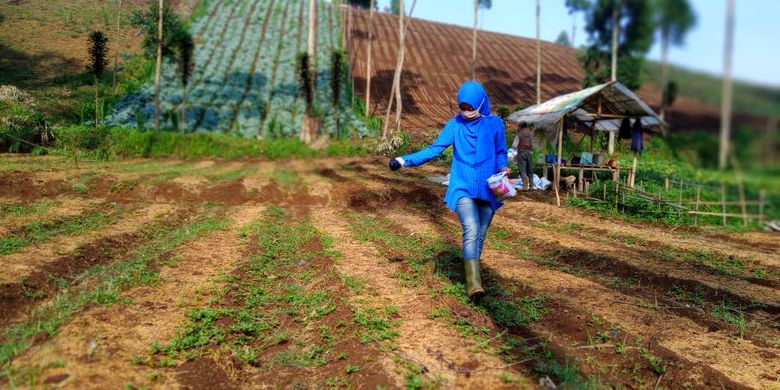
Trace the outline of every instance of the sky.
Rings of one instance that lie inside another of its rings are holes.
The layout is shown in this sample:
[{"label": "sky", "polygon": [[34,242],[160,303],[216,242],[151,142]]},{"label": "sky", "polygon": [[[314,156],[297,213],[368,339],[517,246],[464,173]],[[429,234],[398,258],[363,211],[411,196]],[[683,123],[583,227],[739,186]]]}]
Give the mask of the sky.
[{"label": "sky", "polygon": [[[732,69],[734,78],[756,84],[780,87],[780,44],[776,39],[780,34],[780,0],[736,0],[734,50]],[[684,46],[670,48],[669,61],[684,67],[718,75],[723,73],[724,28],[726,11],[726,0],[690,0],[698,17],[697,23],[687,36]],[[526,37],[535,37],[535,0],[493,0],[492,9],[481,11],[481,29]],[[412,17],[471,27],[473,26],[473,0],[418,0]],[[565,0],[541,0],[541,20],[540,35],[543,40],[554,41],[564,29],[571,35],[573,18],[565,7]],[[586,44],[587,36],[584,30],[584,16],[578,12],[576,19],[575,46]],[[647,58],[660,60],[660,44],[656,41]],[[380,10],[389,5],[390,0],[377,0]],[[412,1],[404,0],[408,15]]]}]

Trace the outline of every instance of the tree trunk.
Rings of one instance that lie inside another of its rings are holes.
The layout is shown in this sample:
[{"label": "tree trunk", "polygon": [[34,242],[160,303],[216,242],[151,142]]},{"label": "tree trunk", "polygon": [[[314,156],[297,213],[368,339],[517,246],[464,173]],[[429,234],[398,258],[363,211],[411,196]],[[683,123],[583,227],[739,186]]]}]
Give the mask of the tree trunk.
[{"label": "tree trunk", "polygon": [[540,0],[536,0],[536,103],[537,105],[541,103],[541,61],[540,38]]},{"label": "tree trunk", "polygon": [[312,72],[312,84],[316,90],[317,71],[316,60],[316,15],[317,9],[316,4],[316,0],[309,0],[308,30],[307,41],[307,52],[309,55]]},{"label": "tree trunk", "polygon": [[99,126],[99,79],[97,75],[95,77],[95,128],[97,129]]},{"label": "tree trunk", "polygon": [[727,12],[725,24],[724,67],[724,73],[722,91],[721,124],[720,139],[719,162],[718,166],[720,170],[725,170],[727,163],[727,159],[730,147],[731,116],[732,106],[732,69],[731,69],[733,45],[734,25],[734,10],[735,4],[734,0],[727,0]]},{"label": "tree trunk", "polygon": [[365,114],[365,118],[368,119],[370,108],[371,101],[370,98],[371,87],[372,65],[372,45],[373,27],[372,22],[373,16],[374,0],[371,0],[370,3],[369,11],[367,53],[367,60],[366,83]]},{"label": "tree trunk", "polygon": [[156,63],[155,82],[155,94],[154,101],[155,109],[154,116],[155,128],[158,132],[160,129],[160,82],[161,68],[162,52],[163,20],[163,0],[159,0],[158,9],[159,7],[158,18],[158,43]]},{"label": "tree trunk", "polygon": [[[613,11],[613,20],[612,43],[611,70],[611,81],[617,81],[617,66],[618,46],[619,24],[619,9],[617,5],[615,5]],[[615,146],[615,132],[609,132],[608,147],[608,154],[610,155],[614,154]]]},{"label": "tree trunk", "polygon": [[117,24],[116,41],[116,47],[114,63],[113,75],[112,90],[113,88],[112,97],[115,98],[116,96],[116,79],[118,64],[118,56],[120,49],[120,42],[121,12],[122,0],[118,0]]},{"label": "tree trunk", "polygon": [[[401,51],[399,47],[399,54],[394,77],[394,81],[392,85],[390,94],[383,128],[382,139],[383,140],[387,139],[387,135],[389,118],[393,105],[393,98],[396,92],[396,89],[400,89],[400,78],[403,68],[403,59]],[[414,10],[416,5],[416,0],[413,0],[410,12],[409,19],[404,24],[402,19],[399,23],[399,44],[402,44],[402,38],[405,37],[405,32],[408,28]],[[402,11],[404,10],[403,5],[403,0],[401,0],[400,6]],[[396,114],[400,117],[400,113]],[[398,81],[396,84],[396,77]]]},{"label": "tree trunk", "polygon": [[770,166],[774,164],[775,156],[775,141],[777,128],[778,118],[770,115],[767,119],[767,123],[765,145],[765,165]]},{"label": "tree trunk", "polygon": [[575,42],[576,24],[576,13],[574,13],[572,17],[572,27],[571,42],[571,46],[574,48],[576,48]]},{"label": "tree trunk", "polygon": [[[661,92],[662,90],[660,112],[659,117],[663,120],[665,120],[668,101],[667,97],[668,93],[668,75],[669,71],[668,56],[669,42],[667,29],[662,28],[661,31]],[[668,136],[666,127],[662,125],[662,132],[664,137]]]},{"label": "tree trunk", "polygon": [[184,134],[185,130],[186,118],[187,94],[187,86],[183,84],[182,94],[182,98],[181,111],[179,120],[180,134]]},{"label": "tree trunk", "polygon": [[401,85],[400,83],[403,70],[403,66],[405,54],[405,30],[404,18],[405,10],[403,6],[403,0],[400,0],[401,11],[400,14],[400,25],[404,27],[400,29],[399,58],[398,62],[400,71],[397,73],[397,77],[395,79],[396,111],[396,116],[394,128],[395,132],[400,129],[400,122],[402,110],[402,102]]},{"label": "tree trunk", "polygon": [[477,42],[477,23],[478,9],[479,3],[478,5],[478,0],[474,0],[474,22],[473,26],[472,49],[472,55],[471,78],[472,80],[476,80],[476,64]]}]

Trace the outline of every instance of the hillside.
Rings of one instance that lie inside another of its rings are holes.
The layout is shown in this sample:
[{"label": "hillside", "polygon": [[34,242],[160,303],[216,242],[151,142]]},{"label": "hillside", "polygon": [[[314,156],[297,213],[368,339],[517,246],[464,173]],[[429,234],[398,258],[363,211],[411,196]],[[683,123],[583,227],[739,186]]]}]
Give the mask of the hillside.
[{"label": "hillside", "polygon": [[[181,119],[182,89],[174,63],[166,63],[163,68],[161,101],[164,120],[162,126],[175,129],[180,121],[185,121],[184,127],[191,131],[212,131],[229,132],[246,136],[265,136],[296,135],[300,129],[305,107],[303,97],[299,94],[296,70],[296,54],[305,49],[307,29],[308,8],[305,1],[252,0],[231,2],[209,2],[206,14],[192,23],[191,31],[195,39],[195,68],[188,92],[186,113]],[[335,111],[330,100],[330,77],[331,53],[338,44],[339,31],[336,13],[328,3],[321,2],[317,16],[317,54],[315,62],[317,75],[315,108],[323,112],[323,127],[330,132],[335,132]],[[138,91],[122,98],[107,123],[127,127],[151,127],[153,118],[153,83],[147,83]],[[361,132],[366,128],[356,121],[348,108],[341,108],[338,113],[342,123]],[[346,103],[347,94],[343,92],[341,104]]]},{"label": "hillside", "polygon": [[[769,115],[780,116],[780,88],[756,85],[739,81],[735,81],[733,85],[733,98],[734,110],[738,112],[752,113],[758,115]],[[722,78],[718,76],[687,69],[673,64],[670,68],[670,79],[677,83],[681,93],[688,97],[694,98],[710,105],[719,107],[722,84]],[[643,77],[645,81],[658,89],[660,86],[660,63],[653,61],[646,61],[643,71]]]},{"label": "hillside", "polygon": [[[413,18],[408,30],[406,59],[402,78],[404,113],[402,127],[415,132],[439,127],[457,111],[452,99],[461,82],[470,77],[471,41],[462,37],[471,35],[471,30],[463,27]],[[535,40],[511,35],[480,31],[478,42],[478,56],[477,79],[485,85],[495,107],[503,105],[511,109],[519,105],[528,106],[535,103]],[[375,31],[371,101],[372,113],[383,113],[396,62],[397,44],[397,18],[387,13],[375,13]],[[543,41],[541,45],[542,57],[541,93],[543,101],[559,95],[580,89],[583,71],[578,61],[575,49]],[[674,105],[670,125],[673,131],[690,130],[713,130],[719,127],[719,107],[696,99],[700,94],[692,94],[678,97]],[[365,99],[365,88],[368,12],[353,9],[353,24],[349,46],[352,55],[353,73],[356,94]],[[660,102],[660,91],[651,83],[646,83],[637,94],[655,109]],[[735,115],[735,123],[763,126],[765,119],[761,116],[739,113]],[[687,84],[681,85],[681,94],[695,90]]]}]

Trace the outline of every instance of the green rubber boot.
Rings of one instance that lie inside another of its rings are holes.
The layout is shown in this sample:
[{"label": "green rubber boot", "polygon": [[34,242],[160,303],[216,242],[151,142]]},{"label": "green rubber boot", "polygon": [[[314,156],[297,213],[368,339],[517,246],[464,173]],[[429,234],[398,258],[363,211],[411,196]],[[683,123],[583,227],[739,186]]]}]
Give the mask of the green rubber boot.
[{"label": "green rubber boot", "polygon": [[481,280],[479,259],[466,259],[464,262],[464,270],[466,285],[466,290],[469,297],[470,298],[475,300],[480,298],[485,295]]}]

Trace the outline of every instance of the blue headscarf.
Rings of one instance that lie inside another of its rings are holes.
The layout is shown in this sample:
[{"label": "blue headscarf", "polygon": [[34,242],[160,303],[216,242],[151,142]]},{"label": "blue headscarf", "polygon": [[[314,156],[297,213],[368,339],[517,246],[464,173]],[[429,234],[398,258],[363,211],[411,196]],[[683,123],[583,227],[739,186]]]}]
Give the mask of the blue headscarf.
[{"label": "blue headscarf", "polygon": [[471,80],[463,83],[460,88],[457,95],[457,100],[459,105],[462,103],[467,103],[475,109],[479,108],[479,111],[482,116],[491,116],[491,105],[488,97],[482,85],[476,81]]},{"label": "blue headscarf", "polygon": [[471,120],[466,120],[459,113],[456,117],[456,121],[465,128],[465,132],[472,141],[475,146],[477,153],[469,158],[463,155],[462,159],[473,164],[477,164],[491,157],[490,155],[494,153],[493,140],[491,136],[485,136],[493,132],[481,128],[488,122],[493,122],[484,118],[491,117],[491,106],[490,101],[484,88],[479,82],[471,80],[463,83],[458,91],[457,98],[458,104],[467,103],[475,109],[479,108],[481,117]]}]

